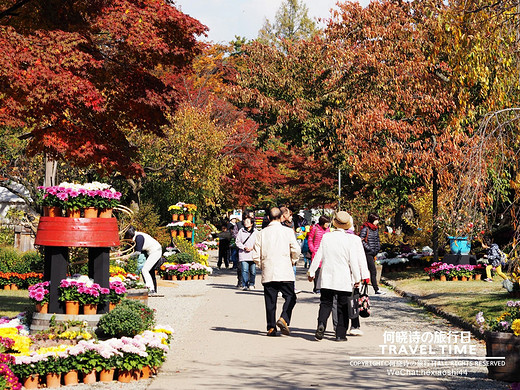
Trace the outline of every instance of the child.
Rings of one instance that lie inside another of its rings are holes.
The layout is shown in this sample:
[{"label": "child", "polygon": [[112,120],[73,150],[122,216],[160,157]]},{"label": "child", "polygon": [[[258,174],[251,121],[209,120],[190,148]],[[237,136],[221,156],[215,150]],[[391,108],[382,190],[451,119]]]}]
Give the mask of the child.
[{"label": "child", "polygon": [[506,255],[500,250],[498,244],[492,243],[491,236],[485,236],[482,243],[482,247],[487,250],[486,256],[488,261],[488,265],[486,267],[486,272],[487,278],[484,280],[487,282],[492,282],[493,280],[491,276],[491,269],[494,268],[497,274],[505,280],[509,279],[502,271],[502,266],[505,266]]}]

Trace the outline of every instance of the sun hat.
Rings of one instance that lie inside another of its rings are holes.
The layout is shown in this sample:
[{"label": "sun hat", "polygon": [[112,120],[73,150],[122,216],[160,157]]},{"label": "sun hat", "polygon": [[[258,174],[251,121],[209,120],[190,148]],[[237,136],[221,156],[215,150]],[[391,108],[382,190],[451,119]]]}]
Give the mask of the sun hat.
[{"label": "sun hat", "polygon": [[348,213],[344,211],[340,211],[335,214],[335,215],[333,219],[333,224],[336,228],[348,230],[352,227],[352,218],[349,213]]}]

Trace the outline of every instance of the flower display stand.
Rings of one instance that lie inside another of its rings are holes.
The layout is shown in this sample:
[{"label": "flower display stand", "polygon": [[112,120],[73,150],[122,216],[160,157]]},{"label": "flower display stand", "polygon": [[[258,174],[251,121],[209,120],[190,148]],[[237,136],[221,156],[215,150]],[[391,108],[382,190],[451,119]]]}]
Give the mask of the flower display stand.
[{"label": "flower display stand", "polygon": [[[50,293],[48,314],[64,314],[65,310],[64,302],[58,302],[58,287],[61,281],[67,277],[69,254],[69,247],[88,247],[88,262],[89,277],[102,287],[109,288],[109,259],[110,247],[114,247],[120,244],[119,240],[118,227],[116,218],[76,218],[54,217],[41,217],[39,223],[35,241],[36,245],[44,246],[44,280],[50,282],[49,289]],[[105,303],[98,306],[98,314],[107,313],[109,309],[109,302]]]}]

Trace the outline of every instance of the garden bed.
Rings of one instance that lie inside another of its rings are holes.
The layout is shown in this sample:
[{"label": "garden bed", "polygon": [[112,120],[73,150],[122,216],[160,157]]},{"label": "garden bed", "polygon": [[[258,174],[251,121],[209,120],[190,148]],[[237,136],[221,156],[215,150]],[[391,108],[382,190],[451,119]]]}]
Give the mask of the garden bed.
[{"label": "garden bed", "polygon": [[486,318],[497,316],[502,312],[506,302],[513,299],[503,287],[498,277],[492,284],[482,281],[459,281],[449,282],[433,281],[422,271],[416,271],[395,273],[385,275],[383,281],[386,284],[405,294],[413,297],[423,305],[428,305],[429,310],[435,307],[434,311],[458,318],[469,325],[476,326],[476,314],[482,310]]}]

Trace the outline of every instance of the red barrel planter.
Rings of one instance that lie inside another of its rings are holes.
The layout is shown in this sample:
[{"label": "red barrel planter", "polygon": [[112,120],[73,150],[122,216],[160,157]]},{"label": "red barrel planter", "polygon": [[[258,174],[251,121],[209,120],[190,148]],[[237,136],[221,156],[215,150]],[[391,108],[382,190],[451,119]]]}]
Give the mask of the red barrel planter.
[{"label": "red barrel planter", "polygon": [[116,218],[77,218],[55,217],[41,217],[39,223],[35,241],[35,245],[62,247],[114,247],[120,244],[118,231],[118,227]]}]

